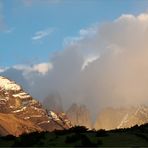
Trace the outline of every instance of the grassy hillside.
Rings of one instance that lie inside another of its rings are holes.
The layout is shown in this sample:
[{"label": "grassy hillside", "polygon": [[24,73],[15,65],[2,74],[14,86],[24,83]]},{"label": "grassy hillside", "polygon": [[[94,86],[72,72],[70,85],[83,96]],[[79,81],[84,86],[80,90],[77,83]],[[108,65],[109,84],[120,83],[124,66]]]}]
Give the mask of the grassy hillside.
[{"label": "grassy hillside", "polygon": [[118,129],[109,131],[101,130],[97,131],[93,130],[89,131],[84,127],[79,127],[79,126],[72,128],[68,130],[61,131],[47,132],[36,133],[36,132],[28,134],[21,135],[20,137],[16,137],[9,135],[4,137],[0,137],[0,146],[3,147],[5,146],[10,147],[24,146],[25,147],[37,147],[35,146],[41,147],[39,146],[46,147],[93,147],[97,147],[102,146],[100,147],[110,146],[114,146],[112,147],[119,146],[123,147],[128,146],[148,146],[148,124],[144,124],[146,125],[139,126],[135,126],[131,128],[125,129]]}]

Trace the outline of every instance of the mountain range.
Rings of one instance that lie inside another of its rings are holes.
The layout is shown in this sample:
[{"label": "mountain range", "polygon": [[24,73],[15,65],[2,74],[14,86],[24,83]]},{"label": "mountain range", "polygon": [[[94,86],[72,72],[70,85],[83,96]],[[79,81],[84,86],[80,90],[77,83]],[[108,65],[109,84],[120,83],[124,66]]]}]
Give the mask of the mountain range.
[{"label": "mountain range", "polygon": [[55,98],[55,95],[51,95],[47,97],[45,101],[43,101],[44,106],[38,101],[31,96],[31,95],[24,91],[22,87],[15,82],[5,77],[0,76],[0,135],[6,135],[10,134],[18,136],[24,133],[28,133],[36,131],[40,132],[44,131],[48,131],[68,129],[76,125],[85,126],[90,129],[104,129],[108,130],[122,128],[127,128],[136,125],[140,125],[148,122],[148,106],[144,105],[134,106],[130,106],[117,108],[109,107],[105,108],[98,113],[95,122],[92,122],[90,111],[85,105],[72,104],[64,113],[62,103],[58,94]]},{"label": "mountain range", "polygon": [[131,127],[135,125],[141,125],[147,123],[148,123],[148,106],[144,105],[138,105],[140,106],[135,106],[115,108],[110,107],[106,108],[100,112],[96,120],[94,127],[96,129],[105,129],[109,130],[117,128],[126,128]]}]

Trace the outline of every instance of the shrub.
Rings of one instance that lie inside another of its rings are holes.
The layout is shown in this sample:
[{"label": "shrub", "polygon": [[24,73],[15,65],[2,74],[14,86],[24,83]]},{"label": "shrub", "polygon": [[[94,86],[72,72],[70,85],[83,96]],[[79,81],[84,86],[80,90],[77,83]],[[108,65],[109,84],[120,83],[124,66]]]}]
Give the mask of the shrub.
[{"label": "shrub", "polygon": [[89,129],[84,126],[76,126],[71,128],[67,131],[79,133],[83,133],[89,131],[87,130]]},{"label": "shrub", "polygon": [[92,142],[91,141],[86,135],[82,135],[81,140],[82,145],[80,146],[87,147],[94,147],[98,145]]},{"label": "shrub", "polygon": [[1,139],[6,140],[14,140],[16,137],[12,135],[8,135],[4,137],[0,137]]},{"label": "shrub", "polygon": [[72,134],[74,135],[68,136],[66,138],[65,143],[75,143],[75,142],[80,140],[81,138],[81,136],[77,134]]},{"label": "shrub", "polygon": [[105,129],[101,129],[97,131],[96,132],[96,137],[103,137],[108,135],[107,131],[103,130]]}]

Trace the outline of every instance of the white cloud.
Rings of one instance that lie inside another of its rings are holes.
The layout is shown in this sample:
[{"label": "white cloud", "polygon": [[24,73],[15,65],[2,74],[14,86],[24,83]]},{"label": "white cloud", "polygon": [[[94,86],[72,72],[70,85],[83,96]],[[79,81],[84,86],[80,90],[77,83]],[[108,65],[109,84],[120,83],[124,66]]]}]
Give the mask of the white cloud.
[{"label": "white cloud", "polygon": [[45,74],[54,67],[53,66],[51,63],[41,63],[33,66],[34,71],[36,71],[40,73]]},{"label": "white cloud", "polygon": [[79,42],[82,42],[80,41],[86,38],[90,38],[94,36],[97,32],[98,27],[96,23],[95,25],[94,25],[91,27],[83,29],[80,30],[78,34],[80,34],[78,36],[74,37],[66,37],[64,40],[64,45],[65,47],[69,46],[73,46],[74,45],[79,44]]},{"label": "white cloud", "polygon": [[99,56],[93,55],[89,55],[89,57],[86,57],[82,66],[81,70],[83,70],[91,63],[95,61],[99,58]]},{"label": "white cloud", "polygon": [[33,72],[37,72],[44,75],[45,74],[54,67],[53,66],[51,63],[38,63],[40,64],[31,65],[33,66],[27,65],[17,65],[13,66],[14,69],[21,70],[25,73],[28,73],[26,74]]},{"label": "white cloud", "polygon": [[4,68],[0,68],[0,73],[4,72],[9,68],[6,67]]},{"label": "white cloud", "polygon": [[[51,74],[50,71],[47,76],[43,82],[39,81],[38,83],[44,85],[44,89],[49,88],[45,94],[47,94],[49,90],[57,90],[61,95],[64,101],[64,105],[74,101],[76,102],[85,103],[92,108],[97,108],[109,105],[121,105],[141,103],[148,103],[147,99],[148,93],[147,89],[148,87],[148,19],[148,14],[141,14],[137,16],[131,15],[123,15],[115,20],[101,25],[96,25],[95,28],[91,27],[87,29],[81,30],[78,37],[75,37],[68,41],[64,51],[62,51],[57,57],[56,55],[53,62],[54,70]],[[81,69],[85,67],[85,71]]]},{"label": "white cloud", "polygon": [[50,35],[54,30],[54,28],[48,28],[48,29],[37,31],[31,39],[34,41],[42,40],[44,38]]}]

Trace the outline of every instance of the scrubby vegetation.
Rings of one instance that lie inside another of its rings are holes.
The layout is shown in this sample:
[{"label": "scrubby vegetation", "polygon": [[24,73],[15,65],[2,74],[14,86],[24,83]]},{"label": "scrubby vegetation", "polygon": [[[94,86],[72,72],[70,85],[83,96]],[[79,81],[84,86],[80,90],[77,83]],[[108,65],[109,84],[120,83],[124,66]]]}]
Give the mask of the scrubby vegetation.
[{"label": "scrubby vegetation", "polygon": [[85,127],[83,126],[79,126],[73,127],[67,130],[56,130],[52,132],[40,132],[42,133],[35,132],[28,134],[24,134],[19,137],[15,137],[11,135],[6,136],[4,137],[0,137],[0,146],[3,147],[100,147],[111,146],[116,147],[114,146],[122,147],[126,146],[135,147],[135,146],[139,147],[144,146],[148,147],[148,124],[147,124],[139,126],[137,125],[131,128],[123,129],[117,129],[109,131],[106,131],[102,129],[97,131],[95,130],[89,130]]}]

